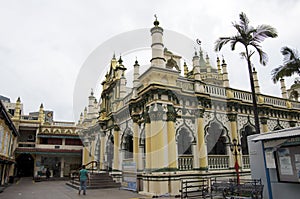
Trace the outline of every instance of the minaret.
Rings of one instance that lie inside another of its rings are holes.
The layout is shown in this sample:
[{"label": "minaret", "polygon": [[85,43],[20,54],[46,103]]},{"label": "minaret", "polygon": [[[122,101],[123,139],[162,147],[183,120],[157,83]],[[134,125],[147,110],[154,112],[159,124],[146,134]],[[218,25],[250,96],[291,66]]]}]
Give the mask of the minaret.
[{"label": "minaret", "polygon": [[[124,75],[124,71],[123,70],[120,78],[120,95],[119,93],[120,98],[124,98],[126,94],[126,79]],[[121,60],[121,57],[120,58]]]},{"label": "minaret", "polygon": [[83,122],[83,113],[81,111],[79,122],[79,124],[82,124]]},{"label": "minaret", "polygon": [[[88,115],[91,116],[89,115],[93,114],[94,110],[93,112],[94,106],[94,101],[95,99],[93,89],[91,89],[91,93],[89,97],[88,110]],[[89,119],[91,119],[90,116]]]},{"label": "minaret", "polygon": [[197,56],[197,52],[196,51],[194,56],[193,57],[193,61],[192,59],[193,63],[193,70],[194,78],[197,80],[201,80],[200,69],[200,59],[198,55]]},{"label": "minaret", "polygon": [[206,54],[206,68],[207,66],[206,70],[207,68],[207,73],[211,73],[211,68],[208,54]]},{"label": "minaret", "polygon": [[42,125],[44,122],[44,110],[43,103],[41,103],[39,111],[38,119],[41,123]]},{"label": "minaret", "polygon": [[260,94],[260,88],[258,80],[257,73],[254,67],[253,68],[253,76],[254,82],[255,92],[256,94]]},{"label": "minaret", "polygon": [[219,57],[217,57],[217,66],[218,74],[221,74],[221,66]]},{"label": "minaret", "polygon": [[155,16],[154,27],[149,31],[151,31],[152,41],[151,50],[152,48],[152,59],[150,60],[151,64],[151,66],[153,66],[165,68],[165,63],[166,61],[164,57],[164,53],[163,34],[163,28],[159,27],[159,21],[157,21],[157,18],[155,14]]},{"label": "minaret", "polygon": [[281,90],[282,98],[287,99],[288,98],[285,84],[285,81],[282,77],[280,80],[281,88]]},{"label": "minaret", "polygon": [[223,57],[222,61],[222,65],[223,75],[223,86],[225,87],[229,87],[229,82],[227,70],[227,65]]},{"label": "minaret", "polygon": [[139,82],[138,78],[140,74],[139,73],[139,69],[140,65],[139,65],[137,60],[136,59],[134,66],[133,82],[133,96],[131,97],[136,98],[137,96],[137,90],[139,83]]},{"label": "minaret", "polygon": [[21,101],[19,96],[18,99],[17,99],[14,113],[14,117],[12,118],[16,119],[20,119],[21,113],[20,114],[21,110]]}]

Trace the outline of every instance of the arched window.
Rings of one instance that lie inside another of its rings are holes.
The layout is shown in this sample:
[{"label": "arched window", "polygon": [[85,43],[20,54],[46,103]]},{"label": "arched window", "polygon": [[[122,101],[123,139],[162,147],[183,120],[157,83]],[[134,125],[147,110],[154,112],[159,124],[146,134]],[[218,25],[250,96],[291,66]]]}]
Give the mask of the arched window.
[{"label": "arched window", "polygon": [[178,149],[178,155],[191,155],[192,153],[191,142],[192,144],[192,136],[191,138],[190,134],[186,128],[182,128],[179,130],[178,139],[177,137]]},{"label": "arched window", "polygon": [[207,151],[209,155],[225,155],[227,154],[226,145],[226,131],[222,125],[217,121],[213,121],[207,129],[206,144],[207,142]]},{"label": "arched window", "polygon": [[241,132],[241,138],[242,154],[244,155],[248,155],[249,153],[248,148],[248,144],[247,137],[250,135],[256,134],[256,131],[254,126],[249,124],[245,125]]},{"label": "arched window", "polygon": [[129,130],[128,132],[127,130],[123,136],[122,141],[121,145],[122,143],[122,150],[123,148],[125,155],[124,153],[124,157],[125,159],[132,158],[133,158],[133,139],[132,132]]}]

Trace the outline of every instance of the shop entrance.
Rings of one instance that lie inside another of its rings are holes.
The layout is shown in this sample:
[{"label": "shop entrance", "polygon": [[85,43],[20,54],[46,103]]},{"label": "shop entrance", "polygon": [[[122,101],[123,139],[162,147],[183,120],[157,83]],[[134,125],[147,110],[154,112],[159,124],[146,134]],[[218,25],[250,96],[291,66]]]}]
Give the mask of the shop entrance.
[{"label": "shop entrance", "polygon": [[17,166],[17,175],[20,177],[33,177],[34,167],[34,158],[29,154],[21,154],[16,158]]}]

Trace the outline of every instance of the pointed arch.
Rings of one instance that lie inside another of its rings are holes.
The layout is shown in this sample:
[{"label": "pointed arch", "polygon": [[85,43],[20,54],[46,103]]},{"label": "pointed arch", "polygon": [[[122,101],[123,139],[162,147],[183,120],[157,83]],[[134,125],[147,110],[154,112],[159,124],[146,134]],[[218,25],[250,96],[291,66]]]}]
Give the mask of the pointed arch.
[{"label": "pointed arch", "polygon": [[133,133],[131,129],[127,126],[122,136],[121,141],[121,149],[124,150],[125,154],[124,155],[125,159],[132,158],[133,158]]},{"label": "pointed arch", "polygon": [[178,155],[192,155],[192,143],[194,143],[196,139],[195,138],[193,134],[191,129],[185,124],[185,122],[177,129],[176,134],[176,138]]},{"label": "pointed arch", "polygon": [[242,154],[244,155],[248,155],[249,153],[248,148],[248,144],[247,137],[251,135],[256,134],[255,126],[250,122],[250,118],[248,116],[248,120],[247,122],[243,127],[240,132],[241,137],[240,140],[241,138]]},{"label": "pointed arch", "polygon": [[213,120],[209,122],[207,126],[205,128],[205,141],[207,145],[207,153],[211,155],[227,155],[227,143],[229,143],[230,138],[229,138],[227,129],[215,116]]}]

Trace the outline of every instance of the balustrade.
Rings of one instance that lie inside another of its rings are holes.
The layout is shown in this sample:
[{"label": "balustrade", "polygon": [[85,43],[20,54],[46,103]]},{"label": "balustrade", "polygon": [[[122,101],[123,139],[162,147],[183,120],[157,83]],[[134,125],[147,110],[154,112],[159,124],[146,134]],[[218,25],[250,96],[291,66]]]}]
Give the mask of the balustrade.
[{"label": "balustrade", "polygon": [[250,169],[250,162],[249,155],[243,155],[242,157],[243,165],[243,169]]},{"label": "balustrade", "polygon": [[229,156],[227,155],[208,155],[208,165],[209,169],[213,170],[222,169],[228,169],[229,167]]},{"label": "balustrade", "polygon": [[181,170],[189,170],[193,169],[193,156],[191,155],[182,155],[184,156],[179,156],[178,161],[178,169]]}]

